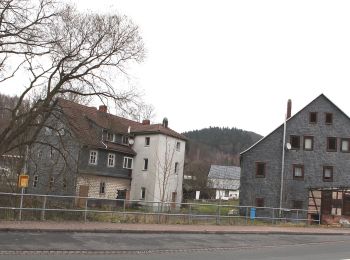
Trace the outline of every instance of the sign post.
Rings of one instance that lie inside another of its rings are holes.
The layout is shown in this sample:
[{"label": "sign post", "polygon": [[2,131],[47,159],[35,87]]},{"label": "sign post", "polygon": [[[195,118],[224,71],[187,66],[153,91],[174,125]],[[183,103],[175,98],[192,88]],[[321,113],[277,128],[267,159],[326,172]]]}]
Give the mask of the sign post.
[{"label": "sign post", "polygon": [[23,200],[24,189],[28,187],[29,180],[29,176],[24,174],[20,174],[18,178],[18,187],[22,188],[21,189],[21,194],[20,205],[19,216],[19,220],[23,219],[22,218],[22,214]]}]

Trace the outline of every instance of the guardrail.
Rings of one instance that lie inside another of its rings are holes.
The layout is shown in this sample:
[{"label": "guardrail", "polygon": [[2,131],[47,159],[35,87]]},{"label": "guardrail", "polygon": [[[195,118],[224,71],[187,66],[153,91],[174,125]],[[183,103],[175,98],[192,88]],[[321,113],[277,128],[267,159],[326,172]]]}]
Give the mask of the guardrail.
[{"label": "guardrail", "polygon": [[265,207],[243,206],[222,204],[221,202],[213,203],[180,203],[136,200],[111,199],[71,196],[7,193],[0,192],[0,219],[7,220],[48,220],[67,221],[71,220],[88,221],[106,221],[132,223],[148,223],[215,224],[249,224],[261,222],[275,224],[291,222],[291,223],[320,224],[320,215],[315,211],[310,211],[299,209],[292,209]]}]

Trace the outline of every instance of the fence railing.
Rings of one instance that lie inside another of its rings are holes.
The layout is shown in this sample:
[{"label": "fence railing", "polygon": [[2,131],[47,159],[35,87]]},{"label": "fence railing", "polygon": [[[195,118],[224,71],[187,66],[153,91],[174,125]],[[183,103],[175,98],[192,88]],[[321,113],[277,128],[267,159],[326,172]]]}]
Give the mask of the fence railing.
[{"label": "fence railing", "polygon": [[320,215],[315,211],[310,211],[299,209],[245,206],[239,206],[234,201],[210,203],[184,203],[164,202],[137,200],[94,198],[88,197],[28,194],[6,193],[0,192],[0,219],[5,220],[45,220],[68,221],[72,220],[79,221],[107,221],[125,223],[158,223],[181,224],[222,224],[226,225],[259,223],[260,222],[275,224],[285,223],[289,222],[297,224],[301,223],[308,224],[320,224]]}]

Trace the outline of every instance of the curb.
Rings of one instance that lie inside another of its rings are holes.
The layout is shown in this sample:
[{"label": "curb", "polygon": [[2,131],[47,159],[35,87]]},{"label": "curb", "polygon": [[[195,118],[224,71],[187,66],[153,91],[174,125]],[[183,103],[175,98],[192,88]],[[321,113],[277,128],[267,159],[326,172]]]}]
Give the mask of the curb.
[{"label": "curb", "polygon": [[201,230],[151,230],[115,229],[111,230],[111,229],[106,230],[100,229],[49,229],[19,228],[0,228],[0,232],[28,232],[43,233],[47,232],[60,233],[122,233],[145,234],[160,234],[164,233],[171,234],[243,234],[266,235],[323,235],[328,235],[335,236],[333,235],[344,236],[350,236],[350,232],[307,232],[295,231],[297,232],[289,231],[242,231],[223,231]]}]

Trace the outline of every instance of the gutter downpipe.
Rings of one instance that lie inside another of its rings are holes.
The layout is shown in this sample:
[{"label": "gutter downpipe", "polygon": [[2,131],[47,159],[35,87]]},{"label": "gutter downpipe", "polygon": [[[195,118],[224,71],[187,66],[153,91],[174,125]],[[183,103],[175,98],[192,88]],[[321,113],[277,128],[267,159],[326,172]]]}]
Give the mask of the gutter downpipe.
[{"label": "gutter downpipe", "polygon": [[284,121],[283,138],[282,156],[281,174],[281,181],[280,194],[279,211],[279,215],[281,218],[282,208],[283,195],[284,177],[285,159],[285,152],[286,134],[286,126],[287,116]]}]

